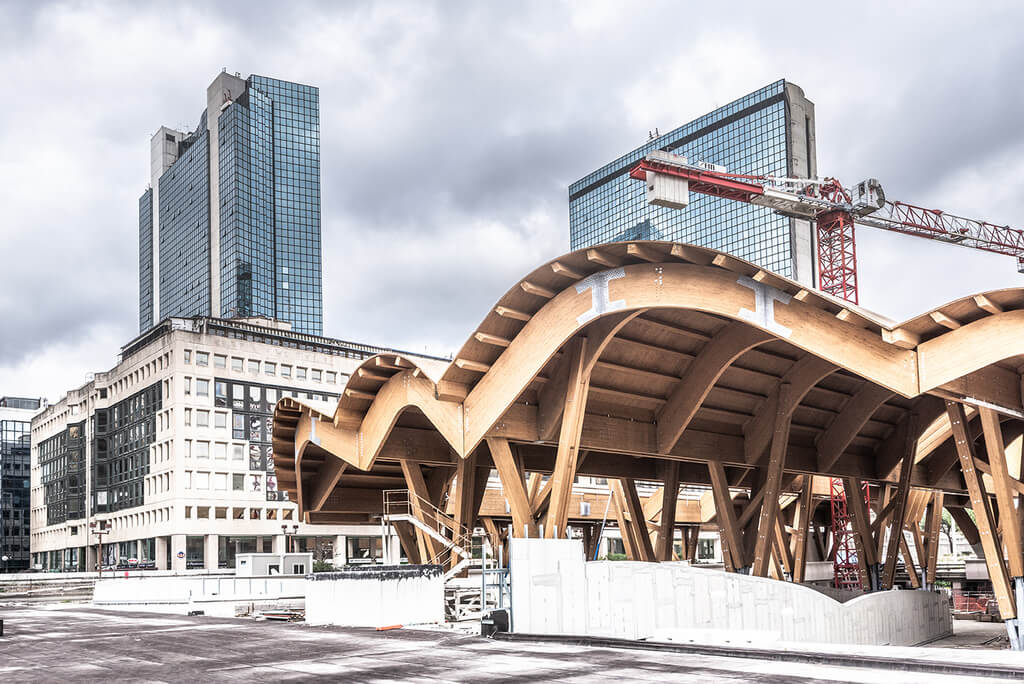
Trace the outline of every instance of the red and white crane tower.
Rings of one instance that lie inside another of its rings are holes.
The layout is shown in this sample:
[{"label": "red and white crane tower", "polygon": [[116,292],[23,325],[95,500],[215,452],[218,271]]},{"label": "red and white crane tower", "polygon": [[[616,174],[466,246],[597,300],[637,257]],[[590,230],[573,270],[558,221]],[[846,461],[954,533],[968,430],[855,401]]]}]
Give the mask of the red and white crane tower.
[{"label": "red and white crane tower", "polygon": [[[685,208],[689,202],[689,192],[718,196],[769,208],[782,215],[816,222],[817,229],[818,290],[859,305],[858,291],[855,223],[1015,257],[1018,271],[1024,273],[1024,231],[887,199],[879,182],[870,178],[848,189],[834,178],[816,179],[783,178],[732,173],[717,165],[690,162],[684,157],[663,151],[654,151],[631,168],[629,177],[646,182],[648,203],[673,208]],[[841,479],[832,479],[831,498],[835,586],[849,589],[862,587]],[[865,497],[871,497],[865,486]]]}]

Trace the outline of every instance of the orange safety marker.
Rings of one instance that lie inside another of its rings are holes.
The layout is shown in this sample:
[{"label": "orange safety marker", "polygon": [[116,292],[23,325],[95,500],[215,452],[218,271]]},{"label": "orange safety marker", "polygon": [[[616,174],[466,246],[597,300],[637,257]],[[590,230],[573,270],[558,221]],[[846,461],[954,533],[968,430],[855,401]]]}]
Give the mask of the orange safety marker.
[{"label": "orange safety marker", "polygon": [[387,631],[396,629],[400,629],[404,626],[399,624],[400,625],[394,625],[377,627],[375,631]]}]

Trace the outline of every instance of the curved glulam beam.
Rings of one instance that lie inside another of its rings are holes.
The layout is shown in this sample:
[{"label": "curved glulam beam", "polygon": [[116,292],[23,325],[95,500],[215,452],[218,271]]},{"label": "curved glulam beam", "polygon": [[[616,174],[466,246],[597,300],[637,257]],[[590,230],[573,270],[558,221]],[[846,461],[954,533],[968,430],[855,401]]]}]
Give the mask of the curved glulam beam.
[{"label": "curved glulam beam", "polygon": [[899,349],[882,341],[880,336],[847,322],[838,321],[832,314],[809,303],[798,301],[776,288],[722,269],[678,263],[632,265],[598,272],[555,295],[531,318],[465,398],[466,422],[465,450],[473,449],[558,350],[585,324],[611,310],[623,311],[658,308],[695,310],[739,321],[791,343],[904,396],[917,395],[917,382],[913,351]]},{"label": "curved glulam beam", "polygon": [[358,431],[358,456],[357,467],[365,471],[371,467],[401,413],[409,407],[417,407],[458,454],[464,457],[469,452],[464,448],[463,435],[463,407],[454,403],[441,401],[436,398],[434,383],[421,375],[417,377],[407,370],[396,374],[384,384],[378,392],[376,398],[367,411]]},{"label": "curved glulam beam", "polygon": [[[568,354],[564,354],[552,374],[550,382],[545,383],[538,396],[538,439],[544,441],[552,440],[558,434],[563,413],[570,372],[569,365],[570,359]],[[588,381],[597,362],[604,350],[618,332],[629,322],[643,313],[643,309],[630,312],[605,316],[587,327],[584,334],[587,339],[587,355],[583,360],[583,372]]]},{"label": "curved glulam beam", "polygon": [[659,452],[667,454],[671,452],[705,399],[719,378],[735,359],[753,347],[773,339],[772,335],[743,323],[735,322],[726,325],[710,340],[688,366],[657,417],[657,443]]},{"label": "curved glulam beam", "polygon": [[985,317],[921,343],[917,348],[921,392],[945,388],[963,397],[979,399],[1017,411],[1022,409],[1020,378],[1019,374],[993,365],[999,362],[1024,353],[1024,310],[1015,310]]},{"label": "curved glulam beam", "polygon": [[816,444],[818,451],[818,464],[820,472],[827,472],[839,458],[879,407],[895,394],[890,390],[870,383],[865,383],[848,401],[826,430],[817,437]]},{"label": "curved glulam beam", "polygon": [[807,393],[819,382],[837,369],[835,365],[813,354],[809,354],[796,361],[780,380],[772,394],[759,405],[754,415],[744,427],[744,448],[747,463],[755,464],[761,461],[767,451],[771,438],[779,394],[779,389],[783,383],[790,385],[787,404],[783,409],[784,415],[790,417]]}]

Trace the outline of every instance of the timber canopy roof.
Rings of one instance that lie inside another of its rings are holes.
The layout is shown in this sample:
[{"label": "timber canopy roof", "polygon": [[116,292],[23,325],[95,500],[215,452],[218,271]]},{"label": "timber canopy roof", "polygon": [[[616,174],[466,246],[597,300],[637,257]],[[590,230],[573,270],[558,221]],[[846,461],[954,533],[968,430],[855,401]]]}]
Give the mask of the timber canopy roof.
[{"label": "timber canopy roof", "polygon": [[[460,462],[468,458],[480,469],[495,465],[488,454],[496,438],[511,444],[520,471],[554,473],[559,448],[572,450],[572,474],[659,480],[666,460],[678,462],[681,483],[709,484],[709,464],[720,464],[730,487],[747,486],[766,466],[777,416],[790,420],[785,465],[790,482],[798,474],[824,474],[895,483],[906,442],[916,440],[912,485],[948,491],[947,506],[963,505],[964,480],[959,472],[946,399],[963,403],[970,422],[982,407],[998,410],[1006,443],[1022,434],[1021,370],[1024,365],[1024,289],[1001,290],[962,299],[900,324],[715,250],[676,243],[633,241],[574,251],[538,268],[514,286],[492,308],[449,365],[395,353],[370,357],[352,374],[336,407],[287,397],[275,409],[273,450],[279,486],[297,503],[304,521],[364,521],[380,513],[382,490],[406,487],[408,463],[420,464],[426,489],[446,488]],[[568,414],[574,400],[584,409]]]}]

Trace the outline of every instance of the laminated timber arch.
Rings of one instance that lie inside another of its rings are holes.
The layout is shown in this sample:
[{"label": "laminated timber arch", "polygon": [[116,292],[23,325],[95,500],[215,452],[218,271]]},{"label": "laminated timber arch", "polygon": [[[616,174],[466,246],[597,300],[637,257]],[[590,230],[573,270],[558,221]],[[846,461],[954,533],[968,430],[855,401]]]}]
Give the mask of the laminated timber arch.
[{"label": "laminated timber arch", "polygon": [[[449,365],[391,353],[366,360],[350,378],[336,407],[328,408],[293,398],[281,399],[275,412],[274,451],[280,482],[310,520],[374,513],[367,493],[404,485],[403,467],[415,461],[430,500],[471,524],[487,473],[496,467],[515,512],[493,511],[486,519],[517,520],[517,528],[561,535],[577,519],[570,487],[576,474],[613,478],[623,524],[646,517],[629,536],[638,556],[667,554],[667,531],[674,523],[670,509],[657,521],[639,511],[635,482],[665,482],[660,510],[679,484],[711,485],[720,506],[732,501],[737,510],[716,517],[730,525],[730,564],[764,573],[788,558],[784,536],[796,520],[807,525],[809,475],[841,476],[851,488],[870,481],[887,493],[870,503],[878,519],[903,526],[910,489],[942,490],[945,507],[969,504],[958,423],[947,410],[947,400],[964,406],[965,433],[973,442],[979,468],[991,468],[985,440],[1007,442],[1022,421],[1021,372],[1024,355],[1024,290],[1005,290],[966,298],[899,325],[722,253],[681,244],[634,241],[575,251],[538,268],[503,295]],[[861,521],[859,537],[864,549],[877,547],[881,525]],[[1017,496],[1021,491],[1019,470],[990,480]],[[990,437],[984,434],[980,410],[996,410],[1000,420],[986,419]]]}]

